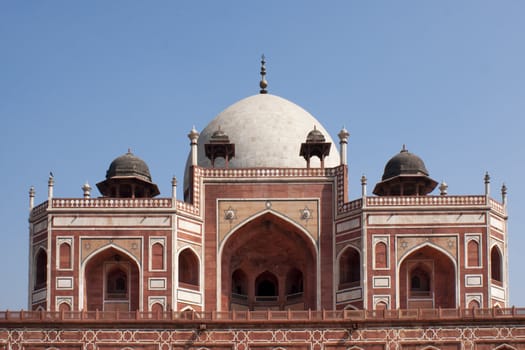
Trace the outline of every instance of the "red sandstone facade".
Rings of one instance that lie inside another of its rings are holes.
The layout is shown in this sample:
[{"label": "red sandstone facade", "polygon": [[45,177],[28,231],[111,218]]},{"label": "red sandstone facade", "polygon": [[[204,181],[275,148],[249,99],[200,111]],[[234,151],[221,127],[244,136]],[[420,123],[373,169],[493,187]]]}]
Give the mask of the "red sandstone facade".
[{"label": "red sandstone facade", "polygon": [[[52,199],[33,209],[31,216],[31,270],[30,305],[33,310],[118,310],[122,311],[213,310],[294,310],[377,309],[507,307],[505,207],[487,195],[467,196],[366,196],[350,202],[345,201],[346,165],[330,169],[260,169],[242,170],[193,168],[194,203],[185,203],[172,198],[106,198]],[[116,285],[121,275],[124,286]]]},{"label": "red sandstone facade", "polygon": [[[254,150],[259,134],[271,139],[279,130],[264,133],[270,119],[260,124],[258,113],[267,118],[290,119],[285,132],[294,132],[315,119],[291,102],[265,93],[240,101],[219,115],[202,133],[190,131],[191,148],[185,176],[184,200],[177,199],[176,182],[173,178],[171,197],[154,198],[159,193],[144,162],[130,152],[112,161],[104,181],[97,184],[102,197],[91,198],[91,188],[86,183],[83,198],[54,198],[54,178],[49,179],[48,200],[35,207],[31,190],[29,308],[33,313],[0,314],[0,349],[29,348],[113,349],[123,342],[133,349],[224,348],[241,350],[274,348],[307,349],[524,349],[525,329],[522,309],[508,309],[506,188],[502,188],[502,203],[490,198],[490,180],[487,174],[483,195],[448,196],[446,185],[441,183],[439,195],[430,194],[438,184],[430,178],[422,160],[404,149],[387,163],[383,177],[368,196],[366,177],[362,179],[361,197],[349,202],[346,145],[349,134],[344,128],[339,135],[339,152],[323,128],[306,131],[299,139],[268,141],[268,146]],[[256,123],[255,134],[248,138],[250,122]],[[239,112],[246,124],[236,128]],[[273,150],[282,146],[282,154]]]}]

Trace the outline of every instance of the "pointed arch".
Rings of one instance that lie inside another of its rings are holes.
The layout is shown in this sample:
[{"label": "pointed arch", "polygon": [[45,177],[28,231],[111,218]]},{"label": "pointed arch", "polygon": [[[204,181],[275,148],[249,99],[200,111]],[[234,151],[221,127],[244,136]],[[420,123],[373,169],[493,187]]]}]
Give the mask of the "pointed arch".
[{"label": "pointed arch", "polygon": [[269,271],[265,271],[255,278],[255,287],[256,299],[265,300],[272,300],[277,298],[279,294],[279,285],[277,277]]},{"label": "pointed arch", "polygon": [[[295,222],[271,210],[266,210],[253,216],[228,232],[219,247],[220,259],[219,267],[220,285],[217,293],[218,307],[224,310],[254,310],[260,308],[290,309],[299,310],[317,307],[319,288],[317,281],[318,271],[318,248],[313,237]],[[238,289],[246,294],[239,296],[234,288],[240,287],[238,282],[243,280],[247,281],[247,288]],[[275,279],[267,278],[263,284],[260,276],[265,272],[275,275]],[[245,280],[241,277],[240,269],[246,276]],[[277,243],[281,249],[275,249]],[[276,293],[271,295],[270,290]]]},{"label": "pointed arch", "polygon": [[[433,308],[437,307],[454,308],[458,306],[457,266],[456,259],[444,249],[430,242],[425,242],[408,250],[402,257],[398,263],[397,268],[398,282],[397,303],[402,308]],[[452,269],[453,274],[450,273]]]},{"label": "pointed arch", "polygon": [[178,271],[179,285],[185,287],[192,289],[199,289],[200,283],[200,265],[198,256],[195,252],[191,247],[186,247],[179,252],[178,259]]},{"label": "pointed arch", "polygon": [[350,305],[346,305],[343,310],[352,310],[357,311],[362,310],[357,307],[353,305],[349,304]]},{"label": "pointed arch", "polygon": [[481,307],[479,301],[477,300],[473,299],[469,301],[468,305],[468,309],[479,309]]},{"label": "pointed arch", "polygon": [[316,244],[316,241],[307,230],[296,222],[292,220],[288,217],[281,214],[280,213],[270,209],[267,209],[249,217],[245,219],[231,229],[225,236],[220,245],[219,250],[219,254],[222,255],[222,252],[227,242],[238,230],[242,230],[245,225],[259,218],[263,217],[267,215],[271,215],[276,217],[286,222],[294,227],[297,231],[302,233],[305,236],[303,237],[308,239],[315,248]]},{"label": "pointed arch", "polygon": [[34,262],[35,271],[34,276],[34,290],[45,288],[47,284],[47,277],[48,269],[47,265],[48,261],[47,254],[46,250],[41,246],[37,251],[35,255]]},{"label": "pointed arch", "polygon": [[139,268],[141,267],[141,263],[140,262],[135,256],[125,249],[113,243],[109,243],[97,249],[92,252],[87,256],[86,257],[82,263],[82,268],[85,269],[86,264],[94,257],[95,257],[100,253],[110,249],[113,249],[127,256],[127,257],[135,262]]},{"label": "pointed arch", "polygon": [[503,281],[503,268],[502,255],[500,249],[497,245],[494,245],[491,249],[490,257],[491,267],[491,280],[496,282],[498,283],[502,283]]},{"label": "pointed arch", "polygon": [[287,274],[286,277],[286,286],[285,284],[286,292],[287,296],[290,296],[302,293],[303,291],[303,272],[298,269],[294,267],[294,268],[290,269]]},{"label": "pointed arch", "polygon": [[232,274],[232,295],[233,295],[237,298],[243,299],[247,298],[248,292],[248,277],[244,270],[240,269],[236,269]]},{"label": "pointed arch", "polygon": [[494,348],[494,350],[517,350],[519,349],[508,344],[502,344]]},{"label": "pointed arch", "polygon": [[62,269],[71,269],[72,267],[71,261],[72,253],[71,244],[68,242],[64,242],[60,244],[59,249],[59,268]]},{"label": "pointed arch", "polygon": [[384,241],[380,241],[376,243],[374,248],[375,268],[383,269],[388,267],[388,252],[387,245]]},{"label": "pointed arch", "polygon": [[106,310],[110,311],[114,310],[127,311],[142,309],[142,279],[141,266],[138,260],[126,250],[112,243],[110,243],[94,251],[82,262],[80,283],[81,287],[80,301],[84,308],[88,310]]},{"label": "pointed arch", "polygon": [[361,255],[359,250],[353,246],[349,245],[340,252],[337,262],[339,282],[338,284],[340,290],[355,287],[360,285],[361,281]]},{"label": "pointed arch", "polygon": [[151,245],[151,269],[154,270],[164,270],[165,268],[165,262],[164,245],[160,242],[156,242]]},{"label": "pointed arch", "polygon": [[428,247],[435,249],[444,254],[453,262],[455,267],[457,267],[456,258],[443,248],[431,242],[425,242],[411,248],[404,253],[399,259],[399,261],[398,265],[400,265],[403,261],[405,259],[414,252],[421,249],[421,248]]},{"label": "pointed arch", "polygon": [[157,314],[155,313],[160,313],[164,312],[164,307],[161,303],[157,302],[156,302],[151,305],[151,312]]},{"label": "pointed arch", "polygon": [[480,247],[478,241],[475,239],[469,239],[467,245],[467,266],[472,267],[478,267],[481,265],[480,256]]},{"label": "pointed arch", "polygon": [[68,312],[72,310],[72,308],[70,304],[68,302],[64,301],[58,305],[58,311],[61,312]]},{"label": "pointed arch", "polygon": [[374,305],[374,309],[379,311],[386,310],[388,307],[387,303],[383,301],[379,301]]}]

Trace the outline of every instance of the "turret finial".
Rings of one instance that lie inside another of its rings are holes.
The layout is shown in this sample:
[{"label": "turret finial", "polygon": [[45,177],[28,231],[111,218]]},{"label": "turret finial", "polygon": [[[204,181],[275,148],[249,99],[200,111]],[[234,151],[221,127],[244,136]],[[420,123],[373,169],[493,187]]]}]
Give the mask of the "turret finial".
[{"label": "turret finial", "polygon": [[260,93],[262,94],[266,94],[267,92],[267,88],[268,84],[265,78],[266,73],[265,62],[265,58],[264,53],[261,57],[261,69],[260,73],[261,77],[260,86]]},{"label": "turret finial", "polygon": [[445,181],[442,181],[440,187],[439,185],[440,195],[444,196],[448,194],[448,186]]},{"label": "turret finial", "polygon": [[502,201],[503,205],[506,205],[507,199],[507,186],[503,182],[501,189]]},{"label": "turret finial", "polygon": [[[89,199],[91,196],[91,189],[92,189],[87,180],[84,185],[80,188],[84,191],[83,192],[84,199]],[[128,153],[130,153],[129,151]]]}]

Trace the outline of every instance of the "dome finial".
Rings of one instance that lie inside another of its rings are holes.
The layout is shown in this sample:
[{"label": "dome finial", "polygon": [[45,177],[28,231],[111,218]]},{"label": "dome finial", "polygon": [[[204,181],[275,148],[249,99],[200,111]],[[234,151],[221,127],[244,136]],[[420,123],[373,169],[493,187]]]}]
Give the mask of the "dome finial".
[{"label": "dome finial", "polygon": [[267,89],[268,84],[265,78],[266,73],[265,62],[265,58],[264,53],[261,57],[261,69],[260,73],[261,77],[260,86],[260,93],[262,94],[266,94],[267,92],[266,87]]},{"label": "dome finial", "polygon": [[407,147],[406,149],[406,144],[404,144],[403,143],[401,152],[408,152]]}]

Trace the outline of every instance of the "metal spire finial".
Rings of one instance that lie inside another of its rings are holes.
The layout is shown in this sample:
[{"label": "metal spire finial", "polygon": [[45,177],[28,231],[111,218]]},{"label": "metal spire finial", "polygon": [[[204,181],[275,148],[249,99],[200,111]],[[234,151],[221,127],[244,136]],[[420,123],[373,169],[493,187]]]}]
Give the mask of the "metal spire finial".
[{"label": "metal spire finial", "polygon": [[265,62],[265,58],[264,53],[261,57],[261,68],[260,75],[261,73],[260,89],[260,93],[262,94],[266,94],[267,92],[266,87],[267,89],[268,84],[265,78],[266,73]]}]

